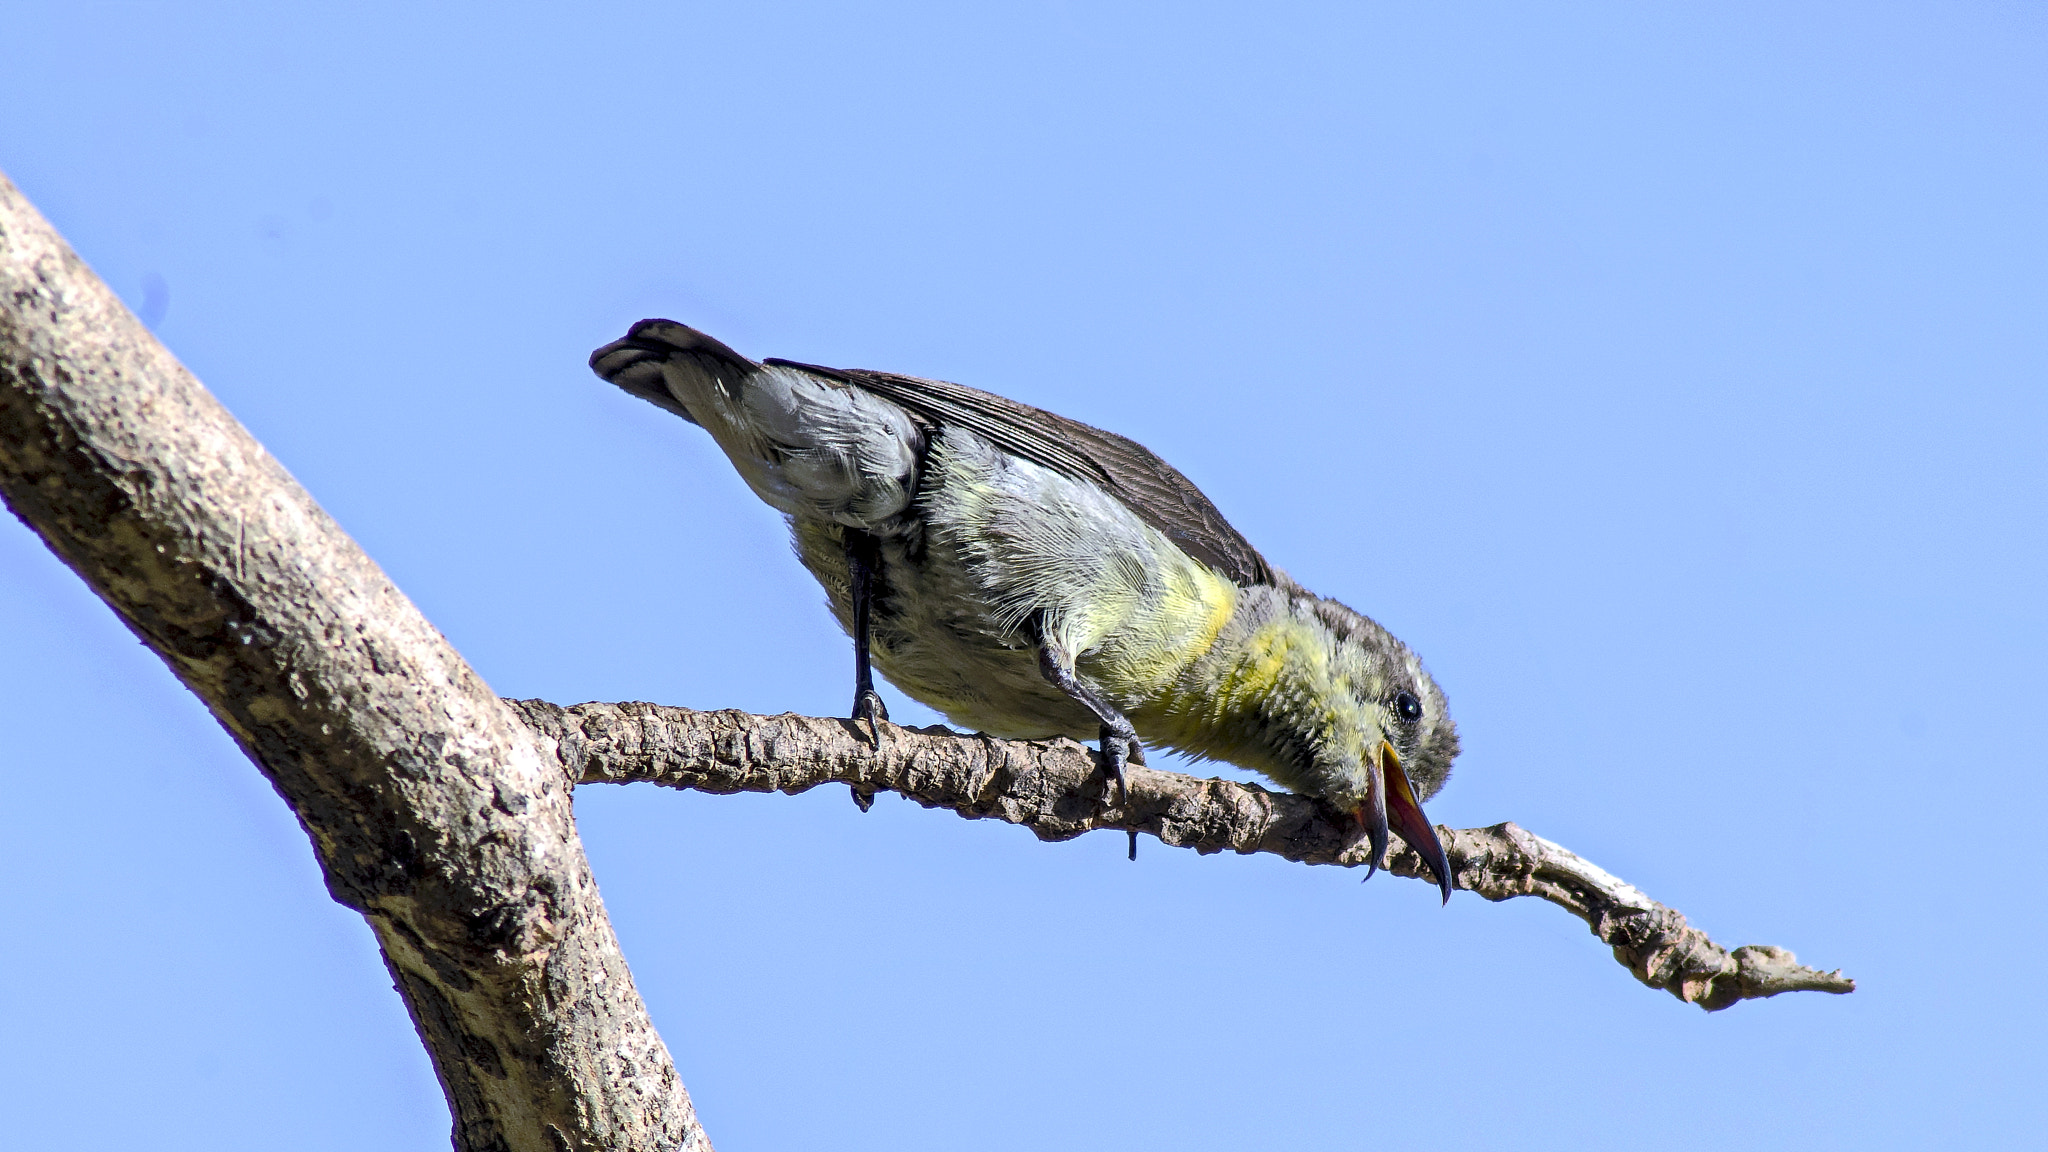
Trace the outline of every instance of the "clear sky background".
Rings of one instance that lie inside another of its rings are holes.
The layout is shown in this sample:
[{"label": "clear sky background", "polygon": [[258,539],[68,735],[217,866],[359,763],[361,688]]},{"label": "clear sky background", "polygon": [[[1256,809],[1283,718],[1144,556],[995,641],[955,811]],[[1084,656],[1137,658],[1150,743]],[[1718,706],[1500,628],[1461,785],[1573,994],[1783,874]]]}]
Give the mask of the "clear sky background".
[{"label": "clear sky background", "polygon": [[[723,1149],[2007,1148],[2041,1137],[2047,919],[2039,872],[2048,624],[2048,12],[2027,3],[704,5],[109,5],[13,1],[0,10],[0,166],[505,695],[841,714],[851,655],[781,533],[702,432],[593,378],[584,357],[644,315],[697,324],[746,353],[958,379],[1133,436],[1181,467],[1277,565],[1387,624],[1422,653],[1448,692],[1467,749],[1430,815],[1458,827],[1512,819],[1628,878],[1727,944],[1773,943],[1860,980],[1854,996],[1792,995],[1708,1015],[1636,984],[1576,919],[1541,903],[1438,902],[1423,883],[1143,845],[1134,867],[1113,833],[1059,845],[885,797],[863,817],[838,787],[792,798],[584,788],[578,820],[635,974],[715,1142]],[[0,1109],[19,1148],[442,1148],[446,1108],[363,923],[326,897],[302,831],[194,699],[18,523],[0,523],[0,925]],[[898,719],[934,719],[889,690]]]}]

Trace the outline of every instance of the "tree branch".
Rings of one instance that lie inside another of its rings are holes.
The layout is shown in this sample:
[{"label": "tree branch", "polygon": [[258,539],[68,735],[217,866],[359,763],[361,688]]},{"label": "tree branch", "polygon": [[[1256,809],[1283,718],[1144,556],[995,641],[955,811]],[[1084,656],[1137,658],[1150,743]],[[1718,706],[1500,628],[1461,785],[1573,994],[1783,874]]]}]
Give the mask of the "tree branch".
[{"label": "tree branch", "polygon": [[[699,712],[644,703],[559,705],[529,700],[508,702],[554,753],[570,783],[646,782],[713,793],[802,792],[827,782],[848,784],[864,809],[878,790],[894,791],[922,805],[1024,826],[1045,841],[1062,841],[1096,829],[1135,829],[1198,852],[1269,853],[1307,864],[1364,865],[1366,852],[1328,811],[1311,800],[1242,783],[1129,767],[1129,805],[1120,807],[1095,754],[1073,741],[1027,742],[887,726],[882,752],[872,752],[853,722],[790,715],[763,717],[735,711]],[[1669,908],[1558,845],[1507,823],[1479,829],[1438,829],[1460,888],[1494,901],[1532,895],[1567,909],[1586,923],[1638,980],[1712,1012],[1748,999],[1804,990],[1847,993],[1855,986],[1847,977],[1800,966],[1791,952],[1761,944],[1725,950]],[[1397,876],[1428,878],[1420,857],[1397,839],[1386,867]]]},{"label": "tree branch", "polygon": [[452,1106],[456,1148],[557,1152],[595,1148],[709,1151],[688,1097],[633,985],[575,832],[567,788],[532,736],[366,555],[120,303],[4,177],[0,177],[0,496],[206,704],[289,804],[310,837],[332,896],[368,919]]}]

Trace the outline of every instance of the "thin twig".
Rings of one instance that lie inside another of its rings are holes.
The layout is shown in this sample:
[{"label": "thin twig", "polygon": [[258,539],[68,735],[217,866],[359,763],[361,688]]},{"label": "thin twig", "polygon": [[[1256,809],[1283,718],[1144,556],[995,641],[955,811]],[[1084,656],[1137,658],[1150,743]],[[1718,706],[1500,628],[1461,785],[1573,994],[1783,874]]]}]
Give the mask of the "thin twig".
[{"label": "thin twig", "polygon": [[[1303,864],[1364,865],[1365,851],[1337,815],[1308,799],[1240,783],[1131,766],[1127,802],[1120,803],[1094,753],[1070,740],[1027,742],[890,726],[881,752],[874,751],[851,721],[725,711],[703,712],[644,703],[559,705],[528,700],[507,702],[552,747],[573,783],[648,782],[706,792],[801,792],[825,783],[847,784],[858,801],[884,789],[926,806],[1021,825],[1045,841],[1067,840],[1096,829],[1136,830],[1199,852],[1271,853]],[[1853,980],[1801,966],[1789,951],[1759,944],[1727,950],[1687,924],[1685,917],[1580,857],[1509,822],[1479,829],[1439,829],[1459,887],[1494,901],[1536,896],[1578,915],[1640,981],[1712,1012],[1744,1000],[1803,990],[1847,993]],[[1419,856],[1403,844],[1390,853],[1386,869],[1401,877],[1429,878]]]}]

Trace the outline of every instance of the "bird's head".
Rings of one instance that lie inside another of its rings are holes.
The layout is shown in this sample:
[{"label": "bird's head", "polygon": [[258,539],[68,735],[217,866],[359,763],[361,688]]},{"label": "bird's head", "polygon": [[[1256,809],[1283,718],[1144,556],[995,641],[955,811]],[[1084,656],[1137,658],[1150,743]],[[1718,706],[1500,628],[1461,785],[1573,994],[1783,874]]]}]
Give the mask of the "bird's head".
[{"label": "bird's head", "polygon": [[1334,601],[1304,597],[1294,603],[1294,619],[1322,633],[1318,664],[1327,661],[1301,705],[1309,790],[1356,819],[1371,848],[1373,870],[1385,856],[1390,828],[1419,853],[1436,877],[1446,902],[1452,886],[1449,866],[1439,838],[1420,806],[1442,788],[1458,750],[1457,729],[1448,714],[1444,694],[1412,651],[1375,622]]}]

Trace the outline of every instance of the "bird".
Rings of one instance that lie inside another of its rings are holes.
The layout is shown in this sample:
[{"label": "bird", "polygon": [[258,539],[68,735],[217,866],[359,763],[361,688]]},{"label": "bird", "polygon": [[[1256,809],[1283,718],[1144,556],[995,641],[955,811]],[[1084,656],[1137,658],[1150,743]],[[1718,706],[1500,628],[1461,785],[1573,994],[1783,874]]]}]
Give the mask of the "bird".
[{"label": "bird", "polygon": [[874,684],[875,671],[961,728],[1009,739],[1096,738],[1103,765],[1122,790],[1126,764],[1142,764],[1146,744],[1245,768],[1335,809],[1369,847],[1367,880],[1385,859],[1390,828],[1423,857],[1447,903],[1455,881],[1439,839],[1421,806],[1444,785],[1459,745],[1443,692],[1411,650],[1365,614],[1310,592],[1270,564],[1186,477],[1137,442],[988,392],[940,380],[745,356],[698,330],[668,319],[645,319],[589,356],[597,376],[706,430],[756,495],[787,518],[797,557],[826,590],[829,609],[854,642],[854,722],[879,752],[887,709]]}]

